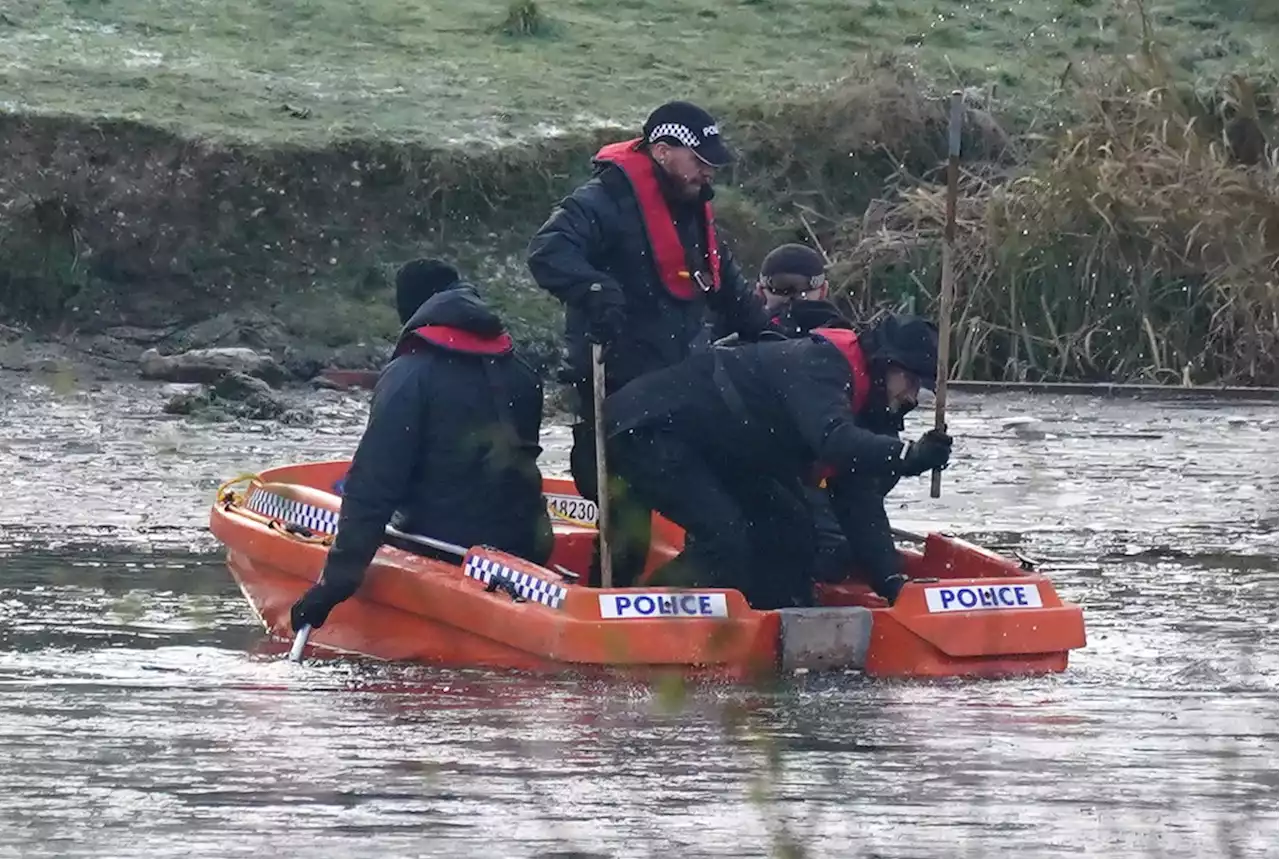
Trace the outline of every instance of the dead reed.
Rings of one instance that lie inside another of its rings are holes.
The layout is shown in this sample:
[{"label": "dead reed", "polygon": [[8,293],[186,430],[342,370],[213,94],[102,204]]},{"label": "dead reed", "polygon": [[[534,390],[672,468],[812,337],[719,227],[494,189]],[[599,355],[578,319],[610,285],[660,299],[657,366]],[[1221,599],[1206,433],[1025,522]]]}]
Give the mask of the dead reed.
[{"label": "dead reed", "polygon": [[[1258,87],[1240,77],[1231,77],[1213,99],[1195,98],[1179,87],[1153,51],[1139,61],[1122,63],[1107,79],[1081,85],[1071,124],[1041,144],[1041,150],[1016,170],[970,160],[963,173],[957,210],[954,374],[968,378],[1277,384],[1277,228],[1277,151],[1258,117]],[[906,179],[857,218],[844,221],[836,237],[833,283],[863,316],[884,305],[934,309],[938,291],[945,190],[939,185]]]}]

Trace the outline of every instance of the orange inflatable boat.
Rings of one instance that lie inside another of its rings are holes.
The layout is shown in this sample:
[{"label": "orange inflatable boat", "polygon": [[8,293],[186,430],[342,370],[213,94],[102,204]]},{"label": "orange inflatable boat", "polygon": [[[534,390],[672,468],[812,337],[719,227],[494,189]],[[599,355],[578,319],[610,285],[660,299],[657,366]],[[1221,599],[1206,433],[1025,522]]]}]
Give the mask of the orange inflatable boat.
[{"label": "orange inflatable boat", "polygon": [[[665,671],[743,681],[779,670],[857,670],[880,677],[985,677],[1053,673],[1066,670],[1069,651],[1085,645],[1082,610],[1061,600],[1050,581],[1021,563],[948,536],[928,534],[921,549],[901,549],[910,581],[892,607],[856,581],[817,587],[817,607],[762,611],[754,609],[733,589],[684,590],[649,586],[603,589],[584,585],[595,535],[596,504],[578,496],[570,480],[547,478],[545,494],[555,530],[556,549],[545,567],[484,546],[462,547],[388,529],[390,542],[379,550],[358,593],[334,609],[325,625],[309,635],[308,651],[451,666],[545,672],[643,674]],[[223,484],[211,511],[211,531],[226,546],[228,568],[269,633],[288,640],[290,606],[319,577],[336,525],[348,460],[283,466]],[[647,573],[680,550],[681,529],[656,516]]]}]

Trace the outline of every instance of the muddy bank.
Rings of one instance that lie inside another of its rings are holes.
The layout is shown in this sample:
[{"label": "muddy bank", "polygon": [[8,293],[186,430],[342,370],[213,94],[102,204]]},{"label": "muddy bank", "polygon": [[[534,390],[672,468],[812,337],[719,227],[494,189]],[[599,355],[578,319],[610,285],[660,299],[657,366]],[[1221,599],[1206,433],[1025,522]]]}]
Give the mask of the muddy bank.
[{"label": "muddy bank", "polygon": [[[393,347],[393,337],[369,337],[335,347],[290,332],[279,319],[263,311],[245,310],[219,314],[193,323],[154,327],[126,325],[104,327],[98,331],[44,331],[16,325],[0,326],[0,371],[41,374],[73,372],[77,377],[102,381],[166,377],[148,371],[149,360],[156,358],[172,360],[193,352],[212,350],[247,350],[276,367],[269,380],[275,383],[310,381],[326,366],[365,370],[380,369]],[[169,381],[214,381],[205,378],[175,379]]]},{"label": "muddy bank", "polygon": [[[222,315],[191,327],[174,330],[117,328],[87,337],[72,335],[41,335],[15,327],[0,325],[0,403],[23,389],[47,389],[60,396],[124,385],[138,398],[160,408],[161,413],[202,422],[278,422],[288,425],[311,425],[316,418],[316,405],[327,392],[353,388],[353,396],[367,401],[371,384],[393,350],[393,341],[387,338],[328,348],[283,335],[268,316],[250,313]],[[569,389],[551,379],[544,383],[544,420],[568,421]],[[544,358],[544,370],[553,366],[550,358]],[[325,372],[327,368],[344,368],[342,373]]]},{"label": "muddy bank", "polygon": [[[0,324],[31,329],[26,341],[67,351],[103,371],[135,359],[143,348],[263,347],[305,379],[317,363],[353,368],[369,367],[369,353],[381,356],[398,328],[390,299],[393,270],[406,259],[426,255],[446,256],[483,289],[525,351],[545,367],[557,358],[562,320],[561,306],[533,285],[522,260],[525,244],[556,202],[590,173],[590,157],[602,144],[629,136],[618,128],[576,131],[508,146],[451,147],[411,141],[348,138],[317,147],[196,139],[140,122],[0,113]],[[776,243],[806,235],[793,209],[792,190],[823,187],[824,200],[854,212],[866,206],[899,168],[922,174],[941,157],[944,125],[944,103],[894,71],[843,84],[838,97],[859,106],[857,126],[828,145],[801,158],[779,157],[791,144],[779,133],[810,107],[801,103],[775,117],[746,105],[726,115],[741,161],[718,184],[720,226],[749,272]],[[1008,139],[993,121],[974,122],[965,137],[973,157],[997,160]],[[7,358],[2,366],[18,370],[47,360],[44,354]]]},{"label": "muddy bank", "polygon": [[[238,346],[266,350],[297,379],[311,379],[321,365],[366,369],[379,363],[398,327],[390,299],[393,270],[412,256],[444,255],[480,286],[526,352],[545,372],[557,361],[563,310],[530,280],[522,255],[528,239],[558,200],[586,176],[598,145],[630,136],[619,129],[578,131],[508,146],[441,147],[415,142],[349,138],[318,147],[196,139],[134,121],[0,115],[0,323],[8,343],[0,368],[43,367],[53,349],[104,374],[137,359],[141,351]],[[997,111],[980,92],[966,94],[962,138],[965,166],[953,360],[967,379],[1276,385],[1275,182],[1253,151],[1213,144],[1228,131],[1217,111],[1225,96],[1215,91],[1189,108],[1177,98],[1154,97],[1140,105],[1103,84],[1053,108],[1065,132],[1033,148],[1025,141],[1027,117],[1014,107]],[[940,231],[937,181],[946,138],[946,100],[933,84],[891,64],[825,88],[760,104],[726,106],[722,123],[740,158],[717,182],[720,225],[750,275],[768,250],[782,240],[818,242],[832,257],[832,285],[855,319],[889,308],[936,311]],[[1104,140],[1120,104],[1128,148],[1090,146],[1102,155],[1073,161],[1072,134]],[[1187,134],[1149,146],[1152,129],[1185,126]],[[1169,186],[1180,178],[1188,205],[1169,208]],[[1274,133],[1274,106],[1269,103],[1254,136]],[[1115,199],[1106,213],[1089,202],[1105,191]],[[1199,172],[1188,179],[1174,169],[1190,158]],[[1135,177],[1124,187],[1104,184],[1115,176]]]},{"label": "muddy bank", "polygon": [[8,375],[64,392],[107,383],[137,383],[140,396],[163,403],[163,413],[205,422],[271,421],[289,425],[310,425],[314,419],[314,388],[332,386],[318,375],[324,367],[339,366],[377,372],[393,348],[390,340],[363,341],[334,349],[289,336],[276,320],[264,313],[222,314],[191,326],[160,329],[120,326],[89,335],[41,335],[9,326],[0,329],[0,377]]}]

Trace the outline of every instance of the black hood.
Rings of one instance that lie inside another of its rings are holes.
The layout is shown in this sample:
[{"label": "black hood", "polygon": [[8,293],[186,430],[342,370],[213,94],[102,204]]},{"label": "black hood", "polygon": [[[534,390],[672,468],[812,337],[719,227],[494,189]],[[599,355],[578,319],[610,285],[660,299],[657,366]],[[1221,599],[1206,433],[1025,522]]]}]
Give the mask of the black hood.
[{"label": "black hood", "polygon": [[455,286],[433,296],[422,304],[405,325],[398,340],[403,341],[414,329],[427,325],[439,325],[455,328],[487,338],[497,337],[506,331],[503,323],[482,299],[474,286],[460,280]]},{"label": "black hood", "polygon": [[397,271],[395,279],[395,302],[402,325],[410,319],[422,304],[434,295],[450,288],[462,280],[455,267],[439,259],[430,259],[415,259],[405,264]]}]

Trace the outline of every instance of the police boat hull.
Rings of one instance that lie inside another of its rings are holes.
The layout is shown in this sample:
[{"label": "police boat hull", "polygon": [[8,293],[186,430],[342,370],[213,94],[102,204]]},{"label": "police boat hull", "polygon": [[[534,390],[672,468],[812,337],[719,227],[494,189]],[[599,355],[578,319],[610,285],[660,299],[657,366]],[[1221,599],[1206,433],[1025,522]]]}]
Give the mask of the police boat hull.
[{"label": "police boat hull", "polygon": [[[584,585],[595,535],[595,504],[580,497],[569,480],[548,477],[543,483],[557,542],[546,567],[487,547],[457,547],[461,554],[426,549],[400,538],[380,548],[357,595],[335,607],[325,625],[309,635],[308,656],[347,655],[448,666],[553,673],[649,674],[668,671],[742,681],[780,670],[857,670],[880,677],[997,677],[1064,672],[1070,650],[1086,645],[1081,607],[1063,602],[1048,579],[1009,559],[954,538],[930,533],[921,550],[901,548],[909,581],[892,607],[855,580],[816,587],[816,607],[767,611],[752,610],[738,590],[660,588],[641,583],[631,588],[600,589]],[[335,529],[348,460],[281,466],[220,488],[210,514],[211,531],[226,548],[228,569],[271,637],[290,641],[289,608],[319,576]],[[678,527],[656,515],[647,574],[680,550],[684,538]]]}]

